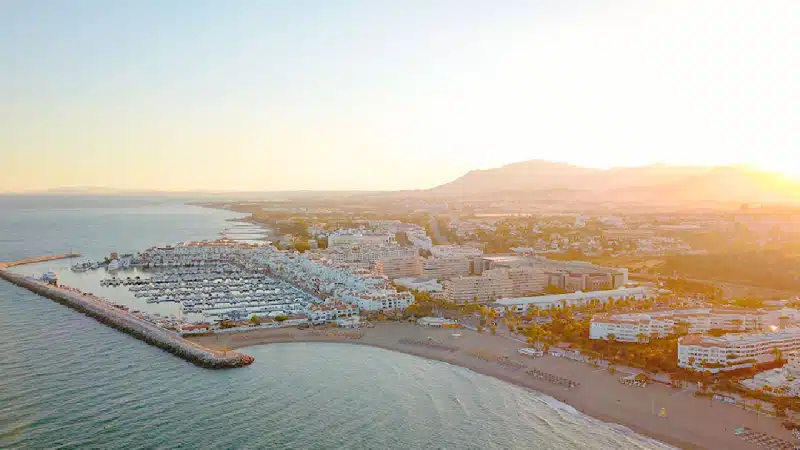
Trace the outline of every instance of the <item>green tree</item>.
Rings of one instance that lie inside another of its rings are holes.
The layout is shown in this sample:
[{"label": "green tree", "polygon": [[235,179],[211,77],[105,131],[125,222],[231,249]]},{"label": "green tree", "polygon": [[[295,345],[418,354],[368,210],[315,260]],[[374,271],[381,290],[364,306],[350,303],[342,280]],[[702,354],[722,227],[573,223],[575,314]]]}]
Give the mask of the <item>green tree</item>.
[{"label": "green tree", "polygon": [[250,321],[252,324],[257,326],[261,324],[261,320],[259,316],[254,314],[250,319]]},{"label": "green tree", "polygon": [[288,320],[288,316],[284,315],[278,315],[273,319],[278,322],[282,322]]}]

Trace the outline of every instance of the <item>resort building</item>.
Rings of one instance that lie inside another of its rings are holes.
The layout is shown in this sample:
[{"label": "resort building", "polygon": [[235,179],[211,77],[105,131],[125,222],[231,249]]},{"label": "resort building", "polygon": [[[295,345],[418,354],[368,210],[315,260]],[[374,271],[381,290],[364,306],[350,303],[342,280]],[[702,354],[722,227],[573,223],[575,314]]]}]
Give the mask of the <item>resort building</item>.
[{"label": "resort building", "polygon": [[479,276],[463,276],[450,279],[444,281],[444,299],[455,304],[462,305],[469,302],[474,303],[487,303],[499,298],[510,296],[513,288],[511,280],[506,272],[502,271],[490,271],[483,275]]},{"label": "resort building", "polygon": [[800,354],[796,352],[782,356],[788,361],[782,368],[778,368],[758,373],[754,378],[743,380],[740,383],[748,389],[757,390],[761,390],[776,396],[789,397],[796,397],[800,396]]},{"label": "resort building", "polygon": [[499,268],[508,269],[527,267],[543,272],[545,286],[553,286],[573,292],[580,291],[618,289],[625,286],[628,282],[628,270],[623,268],[610,268],[598,266],[584,261],[557,261],[538,256],[518,254],[514,255],[485,255],[474,258],[474,272],[479,275],[485,271]]},{"label": "resort building", "polygon": [[381,246],[369,246],[365,247],[332,249],[316,252],[321,257],[333,263],[340,264],[350,264],[372,269],[376,263],[380,260],[399,258],[402,259],[410,259],[418,256],[417,252],[413,249],[400,247],[395,245],[383,245]]},{"label": "resort building", "polygon": [[414,277],[419,277],[422,273],[422,258],[413,252],[411,255],[398,256],[383,258],[376,261],[375,266],[376,272],[385,276],[390,279]]},{"label": "resort building", "polygon": [[678,344],[678,366],[685,368],[704,371],[715,372],[730,370],[752,366],[756,363],[766,362],[775,359],[776,349],[784,354],[800,349],[800,328],[789,328],[778,332],[750,334],[728,334],[718,337],[691,335],[680,338]]},{"label": "resort building", "polygon": [[501,271],[506,272],[512,283],[512,291],[510,296],[515,297],[521,297],[538,293],[544,292],[547,285],[547,278],[544,271],[538,268],[524,266],[505,269],[492,269],[489,271]]},{"label": "resort building", "polygon": [[343,328],[358,328],[360,325],[360,318],[357,314],[356,316],[345,317],[341,317],[335,320],[338,327]]},{"label": "resort building", "polygon": [[331,302],[333,303],[317,304],[313,304],[309,306],[308,313],[308,321],[315,324],[333,322],[345,318],[358,317],[359,313],[357,308],[353,305],[341,302]]},{"label": "resort building", "polygon": [[414,303],[414,296],[409,292],[397,292],[393,290],[376,290],[372,291],[350,292],[340,292],[339,294],[344,301],[356,304],[361,310],[368,311],[391,310],[404,310],[410,305]]},{"label": "resort building", "polygon": [[439,279],[441,280],[456,277],[470,275],[472,268],[472,258],[464,256],[453,256],[449,257],[438,257],[426,258],[422,260],[422,278]]},{"label": "resort building", "polygon": [[589,339],[596,339],[609,340],[612,335],[616,341],[629,342],[646,342],[652,337],[661,337],[671,334],[674,324],[670,321],[655,319],[646,314],[628,314],[606,315],[595,315],[591,321]]},{"label": "resort building", "polygon": [[698,308],[686,310],[655,310],[644,313],[626,314],[598,314],[593,317],[590,329],[590,339],[599,339],[608,340],[609,335],[613,334],[618,341],[639,342],[643,333],[647,340],[652,337],[663,337],[676,333],[676,325],[685,324],[687,333],[706,333],[712,330],[737,331],[754,331],[761,330],[764,314],[750,310]]},{"label": "resort building", "polygon": [[615,300],[626,299],[640,300],[654,296],[652,292],[642,287],[636,287],[634,288],[623,288],[604,291],[582,292],[541,296],[510,298],[500,298],[496,303],[501,306],[514,308],[516,312],[523,312],[532,307],[543,309],[563,307],[563,305],[576,306],[583,305],[591,301],[596,300],[602,303],[606,303],[610,297]]},{"label": "resort building", "polygon": [[370,246],[390,245],[393,241],[393,235],[386,233],[375,233],[358,230],[343,230],[332,233],[328,236],[328,248],[332,249],[347,248],[358,248]]}]

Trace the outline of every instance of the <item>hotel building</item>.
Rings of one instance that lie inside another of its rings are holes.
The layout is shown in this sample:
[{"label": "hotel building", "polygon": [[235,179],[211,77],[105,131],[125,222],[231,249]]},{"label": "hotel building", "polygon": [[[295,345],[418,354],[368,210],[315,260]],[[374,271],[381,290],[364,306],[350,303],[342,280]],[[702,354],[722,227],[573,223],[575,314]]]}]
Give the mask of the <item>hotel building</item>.
[{"label": "hotel building", "polygon": [[613,334],[618,341],[635,342],[639,341],[640,334],[650,337],[664,337],[675,333],[676,324],[686,323],[688,333],[705,333],[715,329],[729,331],[756,331],[762,328],[764,314],[749,310],[699,308],[688,310],[657,310],[644,313],[620,314],[598,314],[593,317],[590,328],[590,339],[600,339],[607,340],[609,335]]},{"label": "hotel building", "polygon": [[444,299],[450,302],[462,305],[468,302],[486,303],[501,298],[510,296],[513,288],[512,282],[507,273],[503,271],[491,271],[479,276],[464,276],[452,278],[444,281]]},{"label": "hotel building", "polygon": [[755,363],[766,362],[775,358],[773,354],[776,348],[785,354],[800,349],[800,328],[789,328],[778,332],[750,334],[728,334],[718,337],[691,335],[680,338],[678,342],[678,367],[702,371],[716,372],[751,367]]}]

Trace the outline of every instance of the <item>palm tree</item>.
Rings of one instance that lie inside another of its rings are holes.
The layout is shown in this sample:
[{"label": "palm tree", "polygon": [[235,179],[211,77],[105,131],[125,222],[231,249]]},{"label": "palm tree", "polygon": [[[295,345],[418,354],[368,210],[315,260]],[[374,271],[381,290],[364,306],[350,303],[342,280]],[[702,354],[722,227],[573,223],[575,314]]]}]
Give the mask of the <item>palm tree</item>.
[{"label": "palm tree", "polygon": [[617,338],[615,334],[613,333],[609,333],[607,336],[607,340],[612,343],[616,342],[616,338]]},{"label": "palm tree", "polygon": [[782,351],[777,347],[776,347],[772,349],[772,352],[775,357],[775,361],[780,361],[782,358]]},{"label": "palm tree", "polygon": [[647,341],[647,335],[643,333],[638,333],[636,336],[637,340],[639,343],[643,343]]}]

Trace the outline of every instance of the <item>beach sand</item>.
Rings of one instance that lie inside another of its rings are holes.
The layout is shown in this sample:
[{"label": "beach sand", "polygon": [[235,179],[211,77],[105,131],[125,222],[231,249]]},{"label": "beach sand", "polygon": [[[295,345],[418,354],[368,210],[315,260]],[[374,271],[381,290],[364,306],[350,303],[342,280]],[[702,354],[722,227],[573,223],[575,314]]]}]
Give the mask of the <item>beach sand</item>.
[{"label": "beach sand", "polygon": [[[639,433],[680,448],[691,449],[763,449],[734,435],[735,428],[746,427],[792,442],[791,434],[781,426],[779,420],[746,411],[734,406],[693,396],[683,391],[655,383],[643,388],[623,385],[618,381],[623,374],[611,375],[607,370],[593,367],[587,364],[547,355],[536,359],[521,356],[516,352],[526,344],[503,337],[477,333],[466,329],[435,329],[400,323],[380,323],[376,327],[353,330],[330,329],[323,332],[292,328],[262,329],[218,335],[201,336],[188,338],[205,346],[215,348],[229,347],[234,349],[254,345],[285,342],[337,342],[372,346],[442,361],[467,368],[550,396],[604,422],[621,424]],[[569,388],[536,378],[525,372],[529,367],[578,382],[579,387]],[[473,355],[476,350],[483,355],[504,356],[524,364],[526,368],[505,367],[493,361],[486,361]],[[427,346],[398,342],[406,338],[420,342],[431,342],[428,338],[459,349],[453,352]],[[358,333],[364,335],[359,339],[347,339],[341,335]],[[664,407],[667,417],[660,417],[658,413]]]}]

